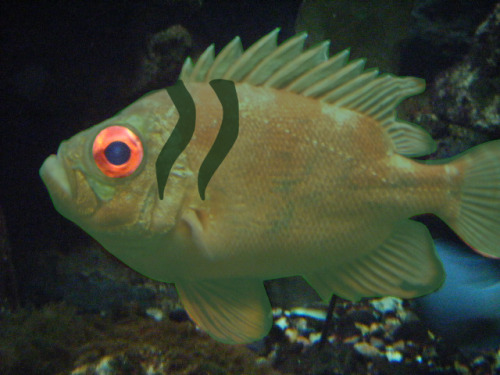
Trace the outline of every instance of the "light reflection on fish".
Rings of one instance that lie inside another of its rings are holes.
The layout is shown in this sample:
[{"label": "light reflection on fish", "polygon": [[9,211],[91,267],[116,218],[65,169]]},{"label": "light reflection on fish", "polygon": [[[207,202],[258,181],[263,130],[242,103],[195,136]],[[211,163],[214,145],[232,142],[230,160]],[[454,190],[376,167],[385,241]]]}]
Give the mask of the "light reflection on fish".
[{"label": "light reflection on fish", "polygon": [[[188,58],[180,75],[196,106],[196,127],[191,141],[172,167],[163,201],[159,201],[155,171],[156,158],[180,118],[166,89],[148,94],[109,119],[62,142],[57,154],[49,156],[39,171],[57,210],[89,233],[109,251],[137,271],[153,279],[175,283],[182,303],[193,320],[214,338],[225,343],[247,343],[265,336],[272,324],[272,313],[262,280],[301,274],[325,300],[333,293],[353,301],[368,296],[391,295],[410,298],[432,292],[441,286],[445,275],[426,226],[407,218],[422,213],[436,213],[470,245],[487,256],[500,256],[500,141],[489,142],[447,162],[424,163],[408,158],[432,153],[436,144],[422,128],[397,120],[394,112],[400,100],[425,90],[422,79],[378,74],[378,70],[363,70],[364,60],[348,61],[347,50],[328,59],[328,41],[303,52],[304,32],[277,46],[277,28],[243,52],[239,38],[235,38],[215,58],[212,44],[194,66]],[[233,147],[211,179],[203,202],[197,192],[197,171],[215,139],[222,119],[221,103],[207,82],[216,79],[234,80],[239,103],[239,135]],[[104,140],[106,148],[94,146]]]}]

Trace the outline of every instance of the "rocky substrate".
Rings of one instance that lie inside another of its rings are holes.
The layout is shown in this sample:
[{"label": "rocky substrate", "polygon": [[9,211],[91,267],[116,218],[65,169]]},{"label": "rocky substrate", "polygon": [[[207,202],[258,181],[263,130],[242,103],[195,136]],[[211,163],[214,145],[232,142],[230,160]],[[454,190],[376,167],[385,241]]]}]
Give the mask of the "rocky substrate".
[{"label": "rocky substrate", "polygon": [[271,363],[274,368],[284,372],[299,374],[473,374],[500,374],[500,347],[477,353],[462,353],[461,348],[455,348],[427,329],[412,310],[409,302],[393,297],[386,297],[380,299],[364,300],[355,304],[342,300],[337,301],[331,329],[324,338],[322,344],[322,333],[327,309],[325,305],[293,308],[289,310],[274,308],[275,323],[271,333],[266,339],[262,347],[258,348],[260,363]]}]

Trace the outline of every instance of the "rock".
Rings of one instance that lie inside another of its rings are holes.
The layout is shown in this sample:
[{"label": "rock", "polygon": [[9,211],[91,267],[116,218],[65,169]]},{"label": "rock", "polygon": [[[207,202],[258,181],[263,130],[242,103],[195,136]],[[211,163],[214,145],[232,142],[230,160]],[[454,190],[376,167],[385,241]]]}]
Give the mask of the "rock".
[{"label": "rock", "polygon": [[370,344],[380,350],[382,350],[385,348],[385,344],[383,340],[379,338],[375,337],[371,337],[370,340]]},{"label": "rock", "polygon": [[394,340],[409,340],[423,344],[424,344],[430,341],[427,331],[426,326],[422,322],[418,321],[413,321],[411,322],[405,322],[396,328],[392,336]]},{"label": "rock", "polygon": [[187,313],[184,309],[175,309],[169,313],[169,319],[172,321],[179,323],[187,321],[191,320],[190,319]]},{"label": "rock", "polygon": [[146,311],[146,315],[150,316],[152,318],[157,321],[161,321],[163,319],[164,315],[162,310],[158,308],[153,308],[153,307],[151,308],[147,308]]},{"label": "rock", "polygon": [[463,126],[477,128],[484,131],[500,133],[500,88],[499,84],[500,74],[500,5],[499,3],[485,21],[477,28],[473,38],[473,46],[463,60],[437,77],[435,84],[432,103],[435,113],[446,120]]},{"label": "rock", "polygon": [[403,358],[402,354],[400,352],[396,351],[387,351],[385,354],[385,355],[390,362],[401,362]]},{"label": "rock", "polygon": [[384,313],[391,312],[395,312],[400,309],[402,308],[402,300],[399,298],[388,296],[389,297],[385,297],[377,299],[371,301],[371,305],[378,311]]},{"label": "rock", "polygon": [[490,12],[497,0],[469,1],[441,0],[421,0],[414,2],[414,7],[411,14],[412,18],[408,39],[404,41],[401,50],[401,65],[402,69],[399,73],[403,75],[416,75],[430,81],[441,71],[455,64],[462,59],[464,55],[474,43],[474,31]]},{"label": "rock", "polygon": [[368,343],[365,342],[355,343],[354,346],[355,350],[364,356],[369,357],[378,357],[383,356],[383,353],[379,351],[376,347]]},{"label": "rock", "polygon": [[296,328],[287,328],[285,331],[285,335],[288,339],[290,343],[294,343],[297,342],[298,334],[299,334]]},{"label": "rock", "polygon": [[348,313],[348,317],[353,321],[358,323],[362,323],[364,325],[369,326],[377,320],[375,316],[374,316],[372,312],[364,310],[355,310]]},{"label": "rock", "polygon": [[147,44],[147,51],[141,62],[140,66],[133,89],[136,92],[145,92],[166,87],[174,83],[185,59],[189,54],[193,45],[192,38],[189,32],[183,27],[179,25],[173,25],[165,30],[159,31],[150,37]]}]

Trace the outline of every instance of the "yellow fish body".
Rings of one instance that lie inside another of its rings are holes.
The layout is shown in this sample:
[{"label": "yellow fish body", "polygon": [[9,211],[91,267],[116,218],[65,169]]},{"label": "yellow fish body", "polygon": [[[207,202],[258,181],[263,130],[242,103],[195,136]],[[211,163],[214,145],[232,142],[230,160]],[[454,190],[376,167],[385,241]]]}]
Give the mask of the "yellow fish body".
[{"label": "yellow fish body", "polygon": [[[348,63],[346,50],[328,59],[327,41],[303,52],[304,34],[299,34],[277,47],[277,30],[272,31],[244,52],[237,37],[216,56],[211,45],[194,66],[188,58],[180,75],[196,105],[196,124],[193,138],[172,167],[164,192],[164,199],[160,201],[154,163],[180,117],[166,89],[148,94],[111,118],[64,141],[57,152],[46,160],[39,171],[57,210],[84,229],[120,260],[152,279],[175,283],[188,314],[215,339],[232,344],[254,341],[266,335],[272,323],[271,309],[262,280],[302,274],[323,299],[329,299],[333,293],[353,301],[363,297],[389,295],[411,298],[435,291],[442,283],[445,275],[426,226],[407,218],[422,213],[436,213],[474,248],[489,256],[500,257],[500,141],[489,142],[447,162],[422,163],[407,157],[430,154],[436,146],[428,134],[417,126],[396,120],[395,109],[400,100],[424,91],[424,83],[417,78],[379,75],[377,70],[363,71],[363,59]],[[205,201],[200,198],[197,186],[198,170],[217,136],[223,115],[221,103],[208,81],[218,78],[234,81],[239,102],[239,132],[236,142],[208,183]],[[114,167],[112,177],[101,169],[99,137],[115,130],[120,138],[124,129],[132,151],[133,168],[124,174]]]}]

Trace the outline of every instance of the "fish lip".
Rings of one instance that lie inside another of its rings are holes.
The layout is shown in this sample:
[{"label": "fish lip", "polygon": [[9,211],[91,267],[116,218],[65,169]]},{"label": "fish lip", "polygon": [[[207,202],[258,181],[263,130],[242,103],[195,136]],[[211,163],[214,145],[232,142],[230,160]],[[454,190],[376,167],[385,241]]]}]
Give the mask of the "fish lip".
[{"label": "fish lip", "polygon": [[41,167],[39,173],[42,180],[47,187],[53,200],[56,198],[57,200],[70,201],[73,196],[73,191],[68,172],[63,160],[61,160],[60,153],[61,148],[60,146],[57,156],[53,154],[46,158]]}]

